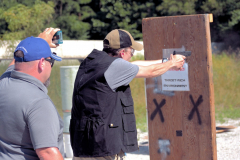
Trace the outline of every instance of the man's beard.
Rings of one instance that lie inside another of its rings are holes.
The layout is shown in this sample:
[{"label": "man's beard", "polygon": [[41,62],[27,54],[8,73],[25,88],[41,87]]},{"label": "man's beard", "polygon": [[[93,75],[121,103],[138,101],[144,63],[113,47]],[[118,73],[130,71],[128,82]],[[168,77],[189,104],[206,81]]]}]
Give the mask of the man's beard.
[{"label": "man's beard", "polygon": [[43,83],[45,87],[48,87],[50,84],[50,78],[49,78]]}]

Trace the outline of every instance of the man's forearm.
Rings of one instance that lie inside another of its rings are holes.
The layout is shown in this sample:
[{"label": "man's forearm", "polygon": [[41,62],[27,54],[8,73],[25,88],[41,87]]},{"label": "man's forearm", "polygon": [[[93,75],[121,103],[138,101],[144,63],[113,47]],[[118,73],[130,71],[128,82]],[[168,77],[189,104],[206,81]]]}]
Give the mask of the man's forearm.
[{"label": "man's forearm", "polygon": [[40,160],[63,160],[63,158],[61,154],[58,149],[59,148],[54,147],[50,147],[48,148],[44,148],[36,149],[36,152]]},{"label": "man's forearm", "polygon": [[143,61],[145,60],[139,61],[141,60],[138,61],[134,61],[130,63],[140,66],[150,66],[150,65],[162,63],[162,59],[158,60],[151,60]]},{"label": "man's forearm", "polygon": [[[172,68],[176,69],[180,69],[182,68],[185,61],[186,56],[181,56],[177,55],[173,56],[171,53],[170,58],[170,60],[164,63],[158,63],[147,66],[137,65],[139,66],[139,70],[136,76],[136,78],[150,78],[159,76],[163,74],[167,71]],[[159,62],[159,60],[158,60],[154,62]]]},{"label": "man's forearm", "polygon": [[136,74],[136,78],[150,78],[159,76],[163,74],[171,68],[173,67],[173,65],[172,61],[170,61],[160,64],[159,63],[147,66],[143,66],[139,65],[139,71],[137,75]]}]

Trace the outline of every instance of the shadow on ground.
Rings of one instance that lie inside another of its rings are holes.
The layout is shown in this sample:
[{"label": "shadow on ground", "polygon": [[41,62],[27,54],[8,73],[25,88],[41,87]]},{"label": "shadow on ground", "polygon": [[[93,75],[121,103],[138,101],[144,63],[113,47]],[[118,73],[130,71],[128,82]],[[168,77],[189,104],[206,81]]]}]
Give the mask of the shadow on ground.
[{"label": "shadow on ground", "polygon": [[129,153],[126,154],[138,154],[141,155],[139,154],[144,155],[149,155],[149,151],[148,144],[146,145],[139,145],[139,150]]}]

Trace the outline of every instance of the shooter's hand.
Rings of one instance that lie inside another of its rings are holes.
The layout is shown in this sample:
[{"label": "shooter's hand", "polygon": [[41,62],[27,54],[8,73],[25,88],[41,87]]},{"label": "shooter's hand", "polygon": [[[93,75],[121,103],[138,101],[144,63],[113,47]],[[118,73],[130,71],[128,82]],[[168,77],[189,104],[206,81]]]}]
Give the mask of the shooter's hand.
[{"label": "shooter's hand", "polygon": [[186,57],[181,55],[175,55],[171,54],[170,57],[170,59],[172,63],[173,67],[172,68],[177,70],[182,69],[183,65],[185,61]]}]

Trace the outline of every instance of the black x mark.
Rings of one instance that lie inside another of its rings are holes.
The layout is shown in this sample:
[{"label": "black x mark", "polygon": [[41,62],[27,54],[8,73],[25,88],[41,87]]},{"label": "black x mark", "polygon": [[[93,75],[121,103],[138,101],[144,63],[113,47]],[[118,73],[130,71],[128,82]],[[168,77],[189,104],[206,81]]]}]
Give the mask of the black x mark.
[{"label": "black x mark", "polygon": [[164,122],[164,118],[162,113],[161,108],[165,105],[166,101],[165,99],[162,100],[160,104],[158,104],[156,99],[153,100],[156,106],[156,108],[151,115],[151,119],[152,121],[158,112],[159,112],[159,115],[161,119],[161,122]]},{"label": "black x mark", "polygon": [[188,118],[190,121],[192,119],[195,111],[196,111],[198,118],[198,122],[201,126],[202,121],[201,123],[201,118],[197,107],[203,102],[202,95],[200,95],[195,105],[192,95],[191,95],[189,96],[193,105],[194,106],[189,115]]}]

